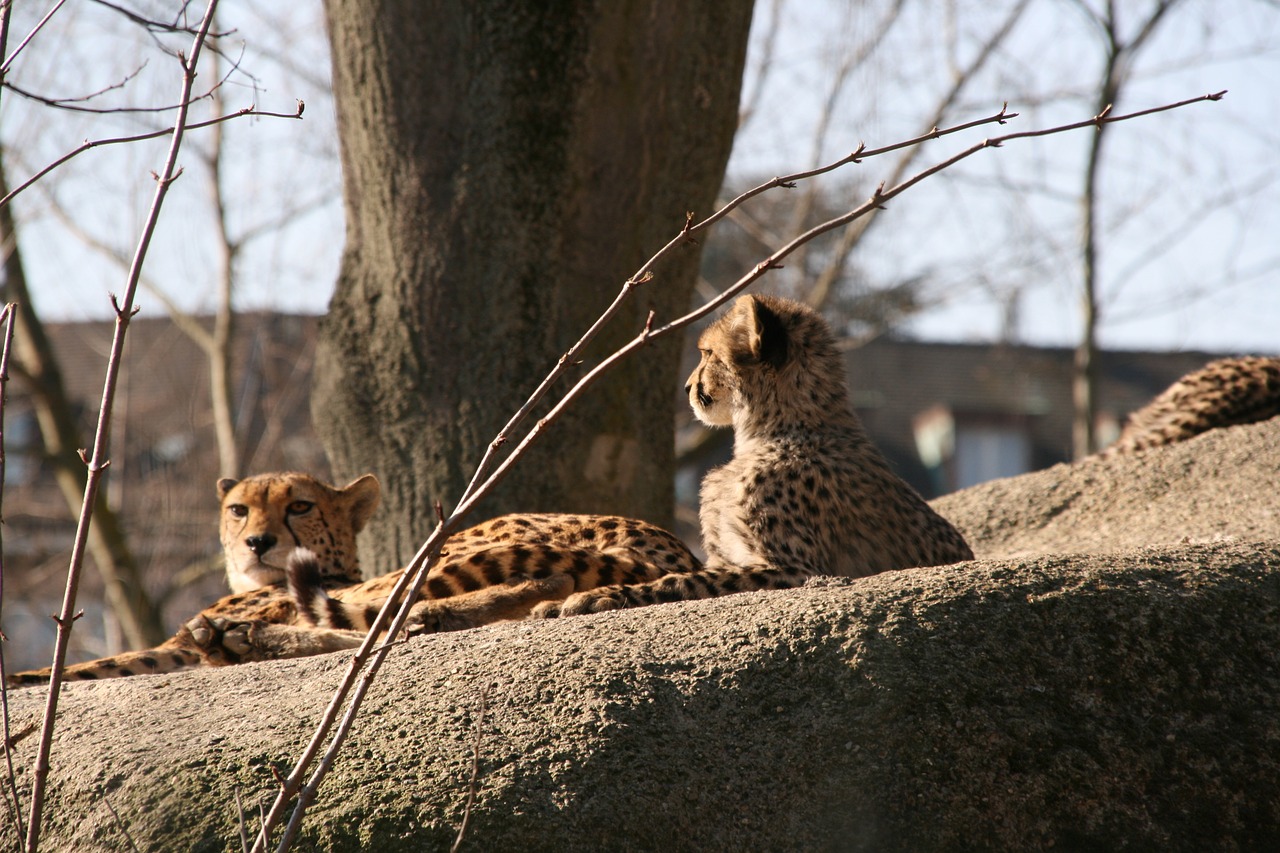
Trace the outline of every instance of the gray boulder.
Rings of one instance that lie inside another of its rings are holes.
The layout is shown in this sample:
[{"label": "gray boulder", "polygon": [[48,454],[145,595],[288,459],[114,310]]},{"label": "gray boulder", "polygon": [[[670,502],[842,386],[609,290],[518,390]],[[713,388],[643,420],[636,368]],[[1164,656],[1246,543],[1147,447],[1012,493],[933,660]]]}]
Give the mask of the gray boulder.
[{"label": "gray boulder", "polygon": [[[542,623],[515,623],[415,640],[396,649],[373,687],[351,738],[306,819],[300,850],[447,850],[462,823],[469,788],[476,792],[462,850],[613,850],[1280,849],[1280,537],[1275,521],[1280,422],[1225,430],[1136,457],[1059,468],[973,489],[936,503],[968,534],[982,560],[955,566],[890,573],[856,581],[820,580],[794,591],[750,594]],[[67,686],[53,753],[43,850],[102,850],[146,850],[239,850],[236,793],[251,814],[275,793],[274,769],[287,774],[346,667],[344,655]],[[17,732],[40,717],[43,690],[10,690],[11,726]],[[19,790],[28,789],[35,735],[15,745]]]}]

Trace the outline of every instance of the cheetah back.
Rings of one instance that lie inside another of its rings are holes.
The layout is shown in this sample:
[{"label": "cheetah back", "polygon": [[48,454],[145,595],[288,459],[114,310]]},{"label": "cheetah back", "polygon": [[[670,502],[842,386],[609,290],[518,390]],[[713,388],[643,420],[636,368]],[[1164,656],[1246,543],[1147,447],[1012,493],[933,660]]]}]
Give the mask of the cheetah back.
[{"label": "cheetah back", "polygon": [[1246,356],[1217,360],[1179,379],[1145,406],[1131,414],[1117,441],[1102,453],[1107,456],[1127,453],[1186,440],[1211,429],[1257,422],[1280,415],[1280,358]]}]

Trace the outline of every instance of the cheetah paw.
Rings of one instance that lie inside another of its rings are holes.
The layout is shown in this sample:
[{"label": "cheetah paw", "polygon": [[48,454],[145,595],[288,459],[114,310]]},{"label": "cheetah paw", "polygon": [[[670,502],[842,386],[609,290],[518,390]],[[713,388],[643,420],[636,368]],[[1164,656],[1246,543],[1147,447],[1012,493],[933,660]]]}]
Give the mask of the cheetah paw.
[{"label": "cheetah paw", "polygon": [[476,627],[485,623],[477,621],[470,613],[460,611],[446,598],[442,601],[432,600],[421,602],[410,611],[404,626],[404,630],[407,636],[413,636],[462,630]]},{"label": "cheetah paw", "polygon": [[538,604],[531,609],[529,616],[532,619],[543,619],[558,618],[561,614],[561,609],[564,601],[547,601]]},{"label": "cheetah paw", "polygon": [[209,618],[200,614],[185,625],[184,629],[194,643],[213,662],[233,662],[230,658],[242,658],[255,649],[250,637],[251,622],[233,622],[221,617]]},{"label": "cheetah paw", "polygon": [[541,603],[534,607],[531,613],[531,618],[554,618],[601,612],[618,609],[624,606],[620,596],[614,593],[597,590],[590,590],[576,593],[561,601],[549,601]]}]

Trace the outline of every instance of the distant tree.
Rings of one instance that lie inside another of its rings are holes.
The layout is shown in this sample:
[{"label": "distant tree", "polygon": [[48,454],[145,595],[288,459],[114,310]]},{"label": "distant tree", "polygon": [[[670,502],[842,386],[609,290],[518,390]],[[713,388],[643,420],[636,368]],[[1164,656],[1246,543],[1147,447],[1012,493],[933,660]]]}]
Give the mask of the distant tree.
[{"label": "distant tree", "polygon": [[[88,443],[67,388],[39,306],[56,305],[73,316],[109,312],[109,293],[129,269],[137,237],[125,209],[144,210],[154,186],[147,173],[155,164],[137,165],[132,158],[165,151],[164,124],[173,113],[172,64],[145,61],[187,48],[191,10],[164,21],[108,4],[92,4],[60,14],[4,4],[3,23],[17,15],[15,30],[36,35],[1,73],[5,156],[18,185],[87,139],[111,141],[53,169],[0,208],[0,235],[4,239],[2,294],[19,305],[12,368],[32,399],[45,455],[37,476],[56,482],[74,521],[83,499],[87,471],[77,452]],[[190,137],[173,195],[185,212],[176,227],[188,230],[179,241],[161,225],[157,257],[139,276],[152,297],[145,309],[160,303],[209,358],[212,428],[202,447],[216,446],[217,471],[226,476],[243,476],[242,461],[258,448],[245,446],[245,415],[257,409],[261,388],[247,394],[232,372],[238,354],[232,351],[237,280],[243,281],[242,260],[250,243],[264,244],[335,193],[337,166],[327,189],[303,163],[295,144],[292,174],[305,191],[272,195],[267,191],[279,178],[244,180],[257,156],[245,137],[256,130],[259,140],[270,131],[247,120],[210,126]],[[127,462],[123,430],[118,430],[112,476],[98,493],[88,543],[119,636],[107,636],[107,649],[153,645],[172,633],[161,617],[166,601],[185,586],[222,568],[206,559],[176,566],[157,541],[181,538],[186,506],[156,488],[126,497],[122,487]],[[279,24],[297,11],[257,12],[244,2],[227,2],[223,18],[236,22],[205,53],[193,112],[202,120],[253,106],[269,112],[242,89],[261,85],[245,64],[246,51],[263,65],[286,37],[297,48],[304,37]],[[97,305],[57,303],[48,284],[50,260],[76,267],[76,278],[110,278]],[[247,51],[232,35],[246,20],[258,25],[252,31],[272,34]],[[211,531],[207,506],[215,465],[199,479],[203,521],[196,529]],[[78,242],[116,265],[76,264]],[[319,11],[311,10],[313,41],[321,44]],[[0,167],[0,198],[13,190]],[[315,60],[305,49],[295,49],[289,60]],[[315,97],[312,112],[323,116],[324,99]],[[114,143],[152,133],[158,140]],[[152,471],[150,486],[173,473]],[[173,257],[186,268],[174,275]],[[197,314],[211,307],[212,320]]]},{"label": "distant tree", "polygon": [[[501,0],[432,3],[429,15],[413,0],[327,0],[348,224],[342,268],[318,348],[312,416],[339,477],[371,470],[383,480],[384,503],[365,540],[373,571],[387,571],[407,561],[434,521],[433,503],[455,501],[488,444],[560,355],[586,330],[632,271],[679,230],[688,211],[709,212],[733,141],[752,2],[748,0],[695,4],[666,0],[637,4],[584,0],[514,6]],[[506,510],[614,511],[665,522],[672,516],[673,425],[679,344],[671,340],[622,366],[578,404],[513,472],[484,508],[490,513]],[[637,332],[650,308],[668,317],[688,306],[700,250],[692,245],[645,284],[623,317],[599,338],[594,352],[607,352]]]},{"label": "distant tree", "polygon": [[[46,461],[52,469],[60,491],[74,515],[84,496],[87,471],[78,451],[87,446],[73,412],[55,353],[32,303],[15,223],[10,206],[0,206],[0,290],[5,300],[18,306],[11,369],[30,389],[44,445]],[[147,591],[122,523],[103,492],[98,493],[94,509],[95,524],[89,529],[88,545],[103,583],[106,598],[126,640],[131,646],[142,647],[160,642],[167,637],[157,605]],[[0,197],[9,191],[4,169],[3,152],[0,148]]]},{"label": "distant tree", "polygon": [[[1104,141],[1110,136],[1109,125],[1101,124],[1089,142],[1081,191],[1080,276],[1081,333],[1075,352],[1073,379],[1073,456],[1078,460],[1098,450],[1095,429],[1097,418],[1098,343],[1097,339],[1101,307],[1101,283],[1099,271],[1102,238],[1100,217],[1103,198],[1102,172],[1104,159]],[[1098,76],[1094,103],[1095,115],[1113,109],[1119,102],[1133,74],[1136,56],[1151,40],[1170,11],[1180,4],[1181,0],[1156,0],[1143,8],[1132,24],[1122,20],[1114,0],[1098,4],[1083,0],[1073,1],[1089,21],[1101,45],[1102,70]],[[1126,15],[1136,10],[1136,4],[1125,4]]]}]

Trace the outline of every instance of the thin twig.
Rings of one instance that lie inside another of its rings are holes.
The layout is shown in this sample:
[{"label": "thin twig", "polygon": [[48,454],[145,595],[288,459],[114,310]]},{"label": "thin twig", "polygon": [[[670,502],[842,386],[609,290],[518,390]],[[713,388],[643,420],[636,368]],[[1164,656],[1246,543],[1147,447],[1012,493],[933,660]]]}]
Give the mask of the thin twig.
[{"label": "thin twig", "polygon": [[248,832],[245,814],[238,785],[233,790],[235,804],[237,812],[237,824],[241,845],[242,853],[249,853]]},{"label": "thin twig", "polygon": [[[0,317],[4,324],[3,343],[0,349],[0,609],[2,609],[4,597],[3,524],[3,493],[5,478],[4,410],[7,397],[8,372],[16,311],[16,305],[12,303],[5,305]],[[16,775],[12,758],[10,721],[7,691],[7,674],[5,666],[3,644],[7,639],[0,631],[0,713],[6,764],[5,803],[16,828],[16,839],[25,837],[20,798],[17,790]]]},{"label": "thin twig", "polygon": [[53,16],[64,4],[66,0],[58,0],[55,4],[37,24],[12,53],[7,56],[3,57],[3,62],[0,66],[0,75],[8,71],[13,61],[24,49],[41,29],[51,20]]},{"label": "thin twig", "polygon": [[600,330],[614,318],[635,288],[650,280],[660,260],[713,226],[751,198],[778,187],[792,187],[797,183],[838,169],[846,165],[976,127],[993,123],[1002,125],[1018,114],[1007,112],[1007,103],[995,114],[942,129],[934,127],[927,133],[909,140],[875,149],[866,149],[863,145],[850,154],[824,166],[771,179],[748,190],[726,203],[711,215],[697,223],[687,220],[684,228],[625,281],[620,292],[592,326],[563,356],[522,407],[502,429],[486,451],[463,495],[467,495],[487,477],[497,451],[508,442],[511,433],[519,427],[542,400],[549,389],[566,372],[579,363],[579,357]]},{"label": "thin twig", "polygon": [[[185,11],[190,1],[179,4],[180,8],[176,14],[172,23],[167,23],[146,17],[116,4],[100,0],[93,0],[96,4],[120,14],[132,23],[139,25],[149,32],[154,32],[196,35],[200,29],[179,24],[185,17]],[[206,38],[220,38],[236,31],[215,31],[211,30],[206,34]]]},{"label": "thin twig", "polygon": [[[173,133],[173,127],[133,136],[109,138],[88,141],[49,164],[12,190],[0,200],[0,207],[8,204],[12,199],[51,172],[75,157],[94,148],[108,145],[134,143],[162,137]],[[245,116],[301,119],[305,108],[305,103],[299,99],[296,111],[291,114],[261,111],[252,106],[208,120],[184,125],[184,130],[200,129]],[[188,101],[178,108],[183,121],[187,113]]]},{"label": "thin twig", "polygon": [[[928,124],[934,128],[944,121],[948,110],[953,107],[963,90],[984,67],[1020,20],[1031,0],[1019,0],[990,38],[983,43],[970,63],[955,75],[949,88],[938,101]],[[878,220],[874,214],[859,220],[843,231],[823,270],[817,277],[803,301],[818,311],[823,308],[854,249]],[[917,147],[905,151],[895,164],[889,179],[890,184],[899,181],[919,158],[923,148]],[[803,225],[803,220],[795,220],[796,227]]]},{"label": "thin twig", "polygon": [[[0,60],[2,60],[7,51],[8,39],[12,15],[12,4],[11,0],[0,0]],[[0,85],[4,82],[6,75],[4,71],[0,69]],[[0,91],[2,91],[2,86],[0,86]]]},{"label": "thin twig", "polygon": [[[123,88],[140,74],[147,64],[145,60],[135,71],[125,75],[122,79],[99,90],[80,97],[56,99],[38,95],[7,81],[3,84],[6,88],[25,98],[56,108],[77,109],[71,105],[92,100],[112,91]],[[152,112],[164,111],[173,107],[158,107],[145,111]],[[103,110],[91,110],[96,113]],[[128,111],[126,108],[118,111]]]},{"label": "thin twig", "polygon": [[104,803],[112,815],[113,821],[125,838],[128,843],[130,849],[136,853],[141,853],[138,847],[120,816],[110,801],[105,791],[102,795]]},{"label": "thin twig", "polygon": [[58,625],[48,693],[39,746],[33,772],[32,800],[27,830],[27,852],[35,853],[38,848],[45,786],[49,770],[49,756],[68,643],[74,620],[75,602],[88,532],[100,481],[109,463],[107,456],[112,407],[128,324],[135,311],[133,303],[142,269],[167,191],[180,173],[176,162],[185,134],[189,102],[201,51],[219,0],[210,0],[193,41],[189,59],[180,58],[183,72],[179,110],[172,131],[172,138],[164,165],[156,177],[156,189],[128,276],[123,301],[113,300],[117,321],[103,391],[92,456],[87,462],[88,470],[84,498],[72,551],[62,609],[56,620]]},{"label": "thin twig", "polygon": [[483,727],[487,710],[488,693],[489,689],[487,685],[480,691],[479,708],[475,725],[475,734],[467,796],[465,801],[462,819],[455,839],[450,849],[450,853],[458,853],[465,836],[477,793],[479,777],[479,763],[483,733]]},{"label": "thin twig", "polygon": [[[713,299],[701,307],[655,329],[648,327],[581,378],[482,481],[474,477],[453,511],[441,521],[416,554],[389,595],[360,648],[353,655],[343,680],[335,691],[312,738],[279,792],[259,831],[254,850],[264,850],[290,799],[299,798],[277,851],[286,851],[296,836],[302,818],[353,723],[363,698],[391,647],[375,648],[391,609],[399,608],[387,631],[392,637],[398,633],[428,572],[436,560],[447,536],[459,528],[465,516],[501,481],[526,450],[570,404],[618,362],[655,339],[675,332],[712,312],[753,283],[799,247],[870,212],[929,177],[986,148],[996,148],[1012,140],[1061,133],[1106,122],[1122,121],[1207,100],[1220,100],[1222,92],[1121,116],[1097,116],[1075,124],[990,137],[920,172],[889,189],[880,186],[863,204],[794,238]],[[770,181],[738,197],[695,226],[687,223],[680,233],[624,283],[620,295],[584,336],[585,341],[617,311],[622,301],[649,275],[656,259],[723,217],[741,202],[775,187],[828,171],[873,155],[920,143],[958,130],[994,122],[1001,124],[1014,116],[1003,109],[995,115],[944,130],[936,130],[912,140],[872,150],[861,148],[832,165]],[[349,693],[351,698],[319,764],[303,788],[302,778],[336,720]],[[581,340],[557,364],[548,378],[558,377],[584,344]],[[491,445],[485,459],[508,438],[501,434]],[[542,393],[551,382],[543,381],[535,395]]]},{"label": "thin twig", "polygon": [[[147,66],[145,62],[138,69],[117,82],[89,94],[71,98],[55,98],[44,96],[20,87],[8,81],[3,83],[6,88],[25,98],[55,109],[101,115],[112,114],[147,114],[166,113],[177,109],[177,105],[169,104],[145,107],[90,107],[78,105],[99,97],[108,92],[123,88]],[[218,78],[208,90],[191,98],[191,103],[212,99],[215,95],[240,68],[240,59],[229,65],[225,73],[220,74]],[[214,50],[213,53],[216,57],[221,52]]]}]

